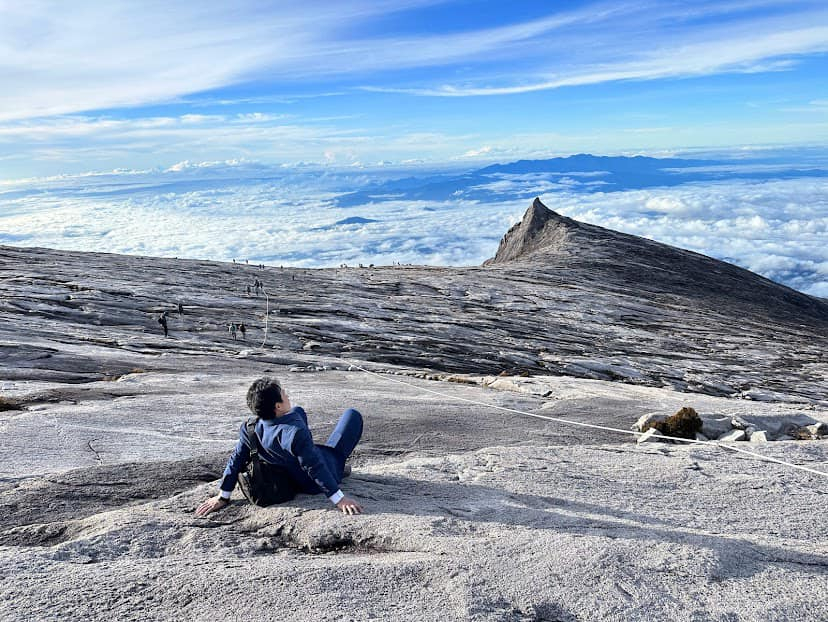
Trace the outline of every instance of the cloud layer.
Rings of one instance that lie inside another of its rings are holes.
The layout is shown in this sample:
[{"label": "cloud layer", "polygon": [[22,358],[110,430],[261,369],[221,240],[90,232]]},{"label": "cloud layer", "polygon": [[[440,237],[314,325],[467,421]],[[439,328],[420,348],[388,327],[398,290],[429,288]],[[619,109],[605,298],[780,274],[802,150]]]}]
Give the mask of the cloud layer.
[{"label": "cloud layer", "polygon": [[[475,265],[492,256],[503,233],[522,216],[533,196],[539,195],[550,208],[577,219],[668,243],[732,262],[814,295],[828,297],[828,178],[732,180],[609,192],[601,190],[602,173],[588,170],[580,174],[493,174],[482,196],[476,176],[468,197],[457,191],[448,199],[414,199],[403,189],[394,194],[375,194],[387,186],[388,173],[292,171],[246,163],[183,165],[161,172],[130,172],[21,182],[0,186],[0,243],[81,250],[258,262],[314,267],[334,266],[341,263],[388,264],[395,262],[440,265]],[[445,182],[445,174],[418,180],[430,188]]]}]

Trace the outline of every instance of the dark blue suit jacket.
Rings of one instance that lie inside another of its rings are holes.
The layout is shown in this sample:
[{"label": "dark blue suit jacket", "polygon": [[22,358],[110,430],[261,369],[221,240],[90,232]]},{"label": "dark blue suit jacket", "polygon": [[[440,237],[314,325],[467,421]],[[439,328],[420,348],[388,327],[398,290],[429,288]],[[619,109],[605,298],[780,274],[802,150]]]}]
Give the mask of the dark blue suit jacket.
[{"label": "dark blue suit jacket", "polygon": [[[260,445],[259,458],[264,461],[283,468],[295,482],[300,492],[311,494],[322,492],[329,497],[338,491],[342,473],[342,468],[334,450],[329,447],[315,445],[307,423],[307,416],[303,408],[296,406],[283,416],[265,420],[261,419],[256,423],[255,430]],[[246,425],[242,423],[239,433],[239,440],[226,466],[220,489],[229,492],[233,490],[240,474],[250,461],[251,439],[248,438]]]}]

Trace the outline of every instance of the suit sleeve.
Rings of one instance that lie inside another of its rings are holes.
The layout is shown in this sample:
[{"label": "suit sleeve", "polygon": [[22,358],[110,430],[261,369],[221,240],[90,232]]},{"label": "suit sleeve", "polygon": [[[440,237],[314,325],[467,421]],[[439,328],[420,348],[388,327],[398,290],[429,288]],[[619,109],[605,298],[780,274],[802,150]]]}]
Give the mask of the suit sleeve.
[{"label": "suit sleeve", "polygon": [[299,427],[293,437],[289,452],[298,459],[300,466],[317,485],[324,494],[334,503],[338,502],[342,497],[337,481],[331,473],[314,443],[308,428]]},{"label": "suit sleeve", "polygon": [[241,425],[239,433],[239,439],[234,450],[229,459],[220,484],[220,496],[228,499],[237,482],[238,477],[241,472],[247,465],[250,459],[250,452],[249,441],[247,438],[245,423]]}]

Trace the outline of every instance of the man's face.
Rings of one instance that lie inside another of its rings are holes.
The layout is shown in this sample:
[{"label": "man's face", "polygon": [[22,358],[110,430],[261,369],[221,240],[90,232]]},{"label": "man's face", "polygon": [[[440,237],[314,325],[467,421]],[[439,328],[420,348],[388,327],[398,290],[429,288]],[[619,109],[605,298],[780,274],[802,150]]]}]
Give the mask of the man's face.
[{"label": "man's face", "polygon": [[276,403],[274,408],[274,412],[277,417],[281,416],[290,411],[292,407],[289,396],[286,391],[282,388],[281,393],[282,401]]}]

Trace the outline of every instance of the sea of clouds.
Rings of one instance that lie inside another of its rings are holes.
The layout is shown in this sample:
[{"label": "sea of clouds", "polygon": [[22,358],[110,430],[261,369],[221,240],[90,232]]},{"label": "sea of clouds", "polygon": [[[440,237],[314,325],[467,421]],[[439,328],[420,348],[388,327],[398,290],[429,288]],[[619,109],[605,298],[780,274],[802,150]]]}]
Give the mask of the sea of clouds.
[{"label": "sea of clouds", "polygon": [[[735,263],[812,295],[828,297],[828,177],[760,178],[724,178],[700,182],[685,171],[681,184],[611,191],[602,189],[602,172],[509,174],[499,173],[452,178],[442,171],[328,171],[277,168],[245,163],[184,164],[165,170],[116,172],[0,183],[0,244],[173,257],[182,257],[310,267],[404,263],[439,265],[475,265],[494,255],[501,237],[538,196],[551,208],[575,219],[657,240]],[[438,186],[450,178],[455,189],[443,200],[411,189]]]}]

